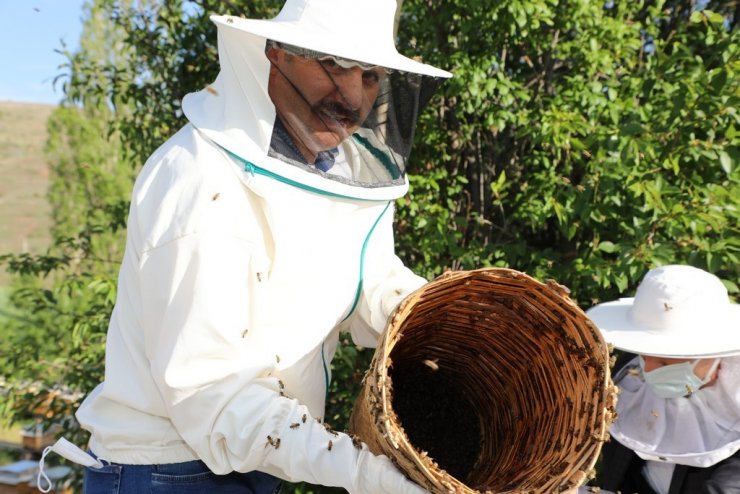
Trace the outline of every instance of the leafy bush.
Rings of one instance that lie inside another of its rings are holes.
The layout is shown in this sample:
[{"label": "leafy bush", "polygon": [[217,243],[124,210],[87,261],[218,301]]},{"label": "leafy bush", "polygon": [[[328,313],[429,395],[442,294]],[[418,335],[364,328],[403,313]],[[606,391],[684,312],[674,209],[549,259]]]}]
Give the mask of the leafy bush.
[{"label": "leafy bush", "polygon": [[[688,263],[718,274],[735,297],[738,293],[738,111],[738,32],[731,2],[705,2],[707,10],[695,10],[691,1],[592,2],[585,0],[513,0],[508,2],[404,0],[398,35],[399,51],[454,72],[421,117],[410,167],[411,193],[397,204],[397,250],[412,268],[430,279],[447,270],[507,265],[541,279],[552,278],[571,288],[573,296],[583,307],[633,291],[647,269],[666,263]],[[121,252],[126,205],[133,175],[146,157],[184,122],[179,106],[182,95],[210,84],[218,70],[214,28],[207,15],[224,10],[264,19],[276,13],[281,1],[96,0],[90,4],[81,52],[70,54],[64,86],[70,104],[50,120],[55,243],[46,256],[8,256],[3,261],[20,275],[11,299],[24,316],[0,326],[0,375],[6,375],[8,396],[0,410],[7,421],[29,418],[45,391],[63,388],[75,396],[89,392],[101,377],[106,326],[115,296],[115,277]],[[334,427],[343,429],[371,353],[344,341],[333,363],[334,379],[327,417]],[[77,403],[61,402],[54,409],[57,417],[69,414]],[[298,484],[293,492],[331,492],[337,490]]]},{"label": "leafy bush", "polygon": [[649,268],[665,263],[689,263],[720,275],[732,293],[737,294],[738,264],[738,79],[738,33],[732,18],[708,11],[690,11],[691,2],[657,2],[523,1],[499,3],[460,1],[436,3],[406,0],[403,13],[410,19],[425,19],[401,30],[406,51],[416,50],[424,59],[452,69],[455,74],[422,120],[413,157],[411,194],[399,211],[399,245],[407,261],[430,277],[448,268],[507,265],[541,278],[552,277],[571,288],[574,296],[584,306],[631,291]]}]

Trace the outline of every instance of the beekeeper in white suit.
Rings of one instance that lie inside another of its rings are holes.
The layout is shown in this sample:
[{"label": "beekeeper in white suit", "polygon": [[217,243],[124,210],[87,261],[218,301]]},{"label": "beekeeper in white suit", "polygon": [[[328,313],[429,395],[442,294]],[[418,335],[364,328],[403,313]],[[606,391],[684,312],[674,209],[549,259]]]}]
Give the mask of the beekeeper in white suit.
[{"label": "beekeeper in white suit", "polygon": [[[255,20],[217,15],[220,72],[214,84],[183,99],[183,109],[189,123],[153,154],[137,179],[130,208],[127,245],[120,274],[118,296],[108,332],[105,380],[85,399],[76,416],[83,427],[91,432],[90,455],[74,459],[85,464],[85,493],[111,493],[169,492],[272,493],[279,487],[280,479],[341,487],[354,494],[423,493],[384,456],[376,456],[344,434],[329,432],[322,423],[331,362],[341,331],[349,331],[358,345],[374,346],[391,311],[407,294],[425,283],[396,258],[392,230],[394,201],[407,192],[405,168],[418,112],[436,86],[451,74],[400,55],[395,49],[393,24],[397,4],[392,0],[288,0],[275,20]],[[76,454],[59,446],[54,450],[72,458]]]},{"label": "beekeeper in white suit", "polygon": [[610,428],[612,440],[604,445],[599,478],[602,487],[618,492],[646,494],[723,494],[740,493],[740,305],[732,303],[721,280],[711,273],[689,265],[668,265],[651,269],[641,281],[635,296],[602,303],[591,308],[586,313],[600,328],[605,340],[624,352],[613,380],[621,388],[616,408],[617,418]]}]

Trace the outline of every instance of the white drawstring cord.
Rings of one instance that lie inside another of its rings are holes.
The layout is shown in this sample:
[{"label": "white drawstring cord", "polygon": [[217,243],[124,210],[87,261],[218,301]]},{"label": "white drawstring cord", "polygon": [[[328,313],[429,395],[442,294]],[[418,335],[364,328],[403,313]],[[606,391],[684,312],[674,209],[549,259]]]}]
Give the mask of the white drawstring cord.
[{"label": "white drawstring cord", "polygon": [[[37,486],[39,490],[43,493],[48,493],[52,489],[53,485],[51,481],[44,471],[44,464],[45,458],[49,452],[51,452],[54,446],[48,446],[43,449],[42,455],[39,461],[39,471],[37,475]],[[42,487],[42,478],[46,481],[48,487]]]},{"label": "white drawstring cord", "polygon": [[[39,461],[39,471],[37,477],[37,485],[39,490],[44,493],[48,493],[53,488],[53,484],[44,471],[44,461],[49,452],[53,451],[70,461],[87,467],[100,468],[104,466],[103,460],[94,457],[62,437],[57,440],[54,444],[45,448]],[[48,487],[42,487],[42,479],[46,481]]]}]

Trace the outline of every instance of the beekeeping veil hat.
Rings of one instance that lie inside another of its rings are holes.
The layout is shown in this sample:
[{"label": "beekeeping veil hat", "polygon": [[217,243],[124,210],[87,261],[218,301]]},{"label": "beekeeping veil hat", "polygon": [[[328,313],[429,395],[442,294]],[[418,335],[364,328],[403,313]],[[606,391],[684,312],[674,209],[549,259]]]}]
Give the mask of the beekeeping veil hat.
[{"label": "beekeeping veil hat", "polygon": [[587,311],[587,315],[596,323],[606,340],[617,348],[639,354],[675,358],[701,358],[720,357],[740,354],[740,305],[730,303],[727,290],[718,277],[703,270],[687,265],[669,265],[650,270],[643,278],[633,298],[623,298],[597,305]]},{"label": "beekeeping veil hat", "polygon": [[634,451],[643,459],[706,468],[735,454],[740,447],[740,306],[729,301],[727,290],[718,277],[701,269],[686,265],[667,265],[650,270],[643,278],[633,298],[625,298],[600,304],[588,310],[587,314],[598,327],[606,341],[623,350],[633,353],[670,358],[693,359],[721,357],[721,362],[714,384],[698,389],[684,397],[664,398],[655,394],[645,382],[636,358],[617,371],[613,381],[621,388],[617,405],[617,418],[610,430],[612,438]]},{"label": "beekeeping veil hat", "polygon": [[231,16],[215,16],[211,18],[218,28],[218,46],[221,71],[213,85],[183,98],[183,110],[189,121],[205,135],[233,156],[257,168],[311,188],[352,197],[383,200],[401,197],[407,190],[405,171],[419,111],[442,81],[452,74],[398,54],[394,42],[394,22],[397,5],[394,0],[287,0],[279,14],[270,20],[247,19]]}]

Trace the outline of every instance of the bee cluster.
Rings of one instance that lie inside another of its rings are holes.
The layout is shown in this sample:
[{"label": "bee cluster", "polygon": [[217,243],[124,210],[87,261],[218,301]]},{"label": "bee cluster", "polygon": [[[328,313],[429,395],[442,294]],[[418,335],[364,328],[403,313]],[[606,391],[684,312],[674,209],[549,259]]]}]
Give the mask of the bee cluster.
[{"label": "bee cluster", "polygon": [[351,419],[352,431],[361,435],[371,451],[382,453],[397,461],[411,479],[435,494],[490,492],[517,492],[532,494],[548,494],[570,490],[589,477],[614,417],[615,393],[609,377],[610,353],[593,324],[568,296],[567,288],[552,282],[544,284],[520,272],[502,267],[468,271],[448,272],[407,297],[395,311],[378,346]]}]

